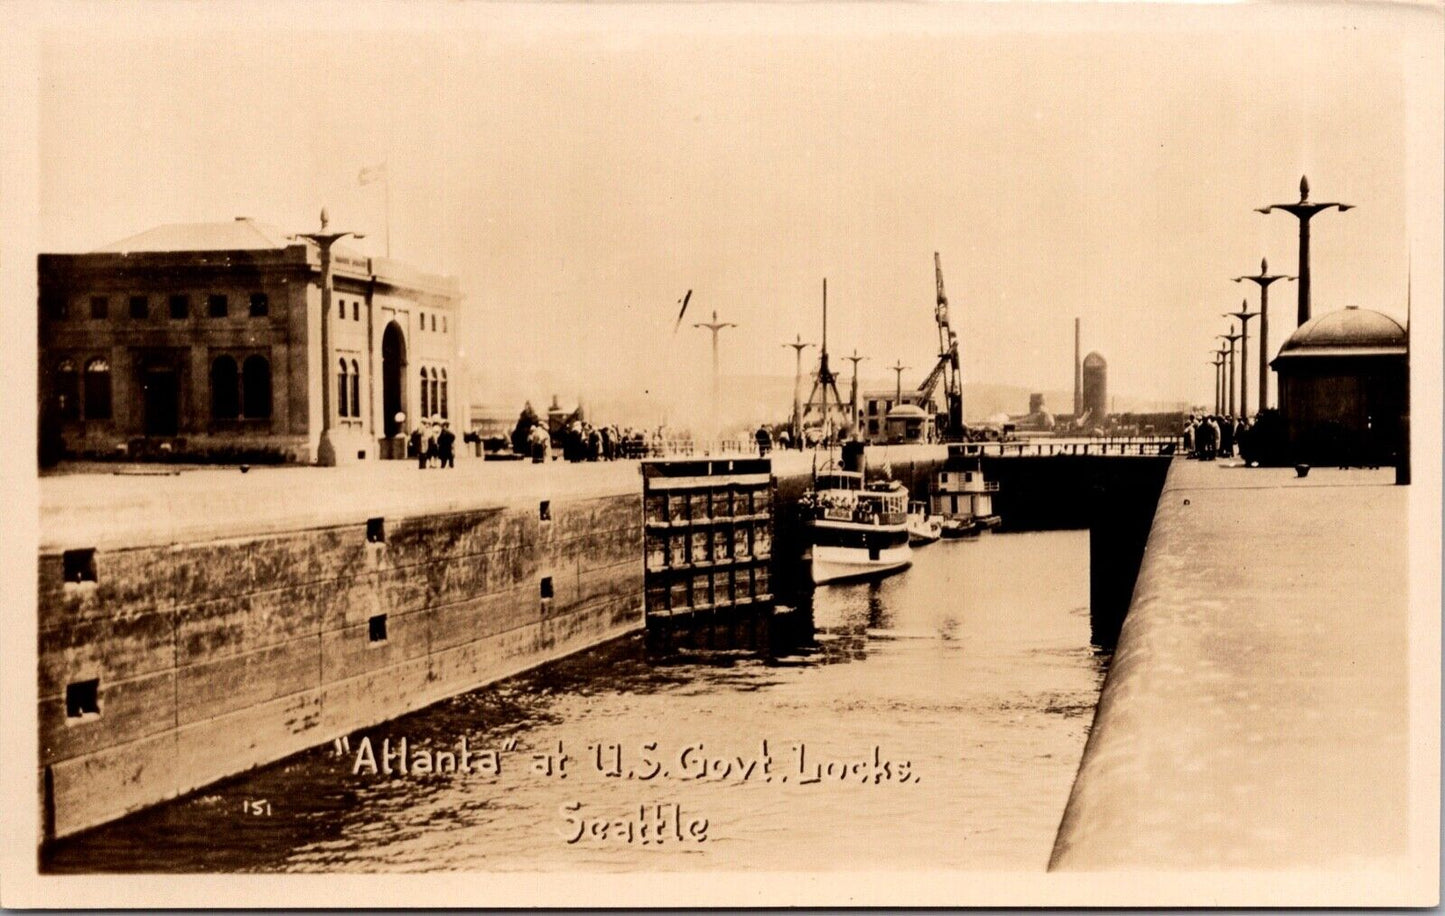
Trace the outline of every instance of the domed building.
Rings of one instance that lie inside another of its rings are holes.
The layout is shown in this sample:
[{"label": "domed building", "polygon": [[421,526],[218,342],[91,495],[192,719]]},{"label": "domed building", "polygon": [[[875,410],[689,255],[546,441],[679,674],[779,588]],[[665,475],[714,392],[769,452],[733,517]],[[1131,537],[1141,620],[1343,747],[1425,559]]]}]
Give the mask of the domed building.
[{"label": "domed building", "polygon": [[1402,449],[1401,425],[1408,375],[1406,330],[1398,321],[1380,312],[1351,306],[1338,311],[1322,314],[1304,323],[1288,338],[1271,364],[1277,375],[1279,408],[1284,422],[1289,460],[1308,463],[1391,464]]},{"label": "domed building", "polygon": [[933,417],[916,404],[906,403],[891,408],[886,417],[887,441],[894,444],[903,443],[908,444],[930,442],[934,438]]}]

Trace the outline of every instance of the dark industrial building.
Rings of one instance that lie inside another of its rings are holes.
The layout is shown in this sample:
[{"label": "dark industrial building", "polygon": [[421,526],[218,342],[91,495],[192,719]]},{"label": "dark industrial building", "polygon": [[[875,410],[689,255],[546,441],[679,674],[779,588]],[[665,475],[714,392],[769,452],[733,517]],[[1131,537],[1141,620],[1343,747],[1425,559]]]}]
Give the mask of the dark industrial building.
[{"label": "dark industrial building", "polygon": [[[308,463],[317,460],[324,400],[330,400],[330,434],[338,462],[401,456],[405,434],[422,419],[446,419],[465,429],[457,347],[459,288],[454,279],[425,273],[388,259],[369,258],[338,245],[332,253],[333,298],[330,314],[322,315],[321,260],[316,245],[244,217],[227,222],[160,226],[88,254],[46,254],[39,256],[39,382],[42,455],[245,457]],[[328,321],[328,352],[322,353],[322,321]]]},{"label": "dark industrial building", "polygon": [[1284,425],[1288,461],[1321,464],[1392,464],[1403,449],[1402,424],[1408,378],[1406,330],[1396,320],[1379,312],[1354,306],[1314,317],[1300,326],[1283,345],[1271,365],[1277,374],[1280,410]]}]

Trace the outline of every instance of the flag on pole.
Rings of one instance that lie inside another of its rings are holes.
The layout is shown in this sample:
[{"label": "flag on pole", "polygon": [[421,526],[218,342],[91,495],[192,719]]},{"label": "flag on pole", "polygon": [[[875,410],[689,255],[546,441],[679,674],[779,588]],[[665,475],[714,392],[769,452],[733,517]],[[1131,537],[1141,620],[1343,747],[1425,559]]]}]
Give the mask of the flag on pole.
[{"label": "flag on pole", "polygon": [[358,179],[360,186],[366,186],[378,180],[383,180],[387,178],[387,163],[385,161],[375,166],[362,168],[359,173]]}]

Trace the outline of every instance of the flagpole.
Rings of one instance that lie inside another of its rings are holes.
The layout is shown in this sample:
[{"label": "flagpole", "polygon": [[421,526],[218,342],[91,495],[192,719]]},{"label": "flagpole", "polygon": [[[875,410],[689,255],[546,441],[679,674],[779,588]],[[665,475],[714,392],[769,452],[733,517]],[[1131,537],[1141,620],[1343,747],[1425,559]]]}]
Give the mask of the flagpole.
[{"label": "flagpole", "polygon": [[385,170],[383,174],[384,188],[385,253],[387,258],[391,259],[390,236],[390,191],[389,164],[384,164]]}]

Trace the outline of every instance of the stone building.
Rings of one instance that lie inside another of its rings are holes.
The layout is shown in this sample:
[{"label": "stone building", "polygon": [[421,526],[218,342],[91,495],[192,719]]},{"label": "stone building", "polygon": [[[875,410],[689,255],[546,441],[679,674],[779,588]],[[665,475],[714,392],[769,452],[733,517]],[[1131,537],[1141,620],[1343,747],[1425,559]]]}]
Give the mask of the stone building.
[{"label": "stone building", "polygon": [[1282,346],[1271,366],[1277,374],[1278,401],[1284,428],[1288,461],[1314,463],[1391,464],[1396,460],[1403,446],[1401,425],[1408,376],[1406,331],[1395,319],[1376,311],[1353,306],[1316,316],[1298,327]]},{"label": "stone building", "polygon": [[[449,420],[458,431],[465,429],[465,396],[457,345],[461,296],[456,280],[423,272],[393,260],[367,257],[338,244],[332,250],[333,299],[330,314],[322,315],[322,263],[318,246],[246,217],[227,222],[160,226],[87,254],[44,254],[39,257],[39,381],[42,448],[73,456],[189,456],[258,461],[316,462],[324,424],[339,463],[402,456],[409,430],[423,419]],[[328,321],[328,352],[322,353],[321,320]],[[329,400],[329,424],[321,413]]]},{"label": "stone building", "polygon": [[927,418],[927,428],[917,423],[909,424],[909,418],[916,420],[918,416],[909,411],[899,414],[897,422],[904,436],[909,425],[915,426],[925,436],[932,434],[935,419],[940,409],[936,395],[932,396],[924,403],[920,392],[915,389],[905,389],[899,392],[896,386],[885,389],[873,389],[860,392],[858,410],[857,427],[860,437],[869,444],[887,444],[895,432],[889,428],[889,416],[899,407],[912,406]]}]

